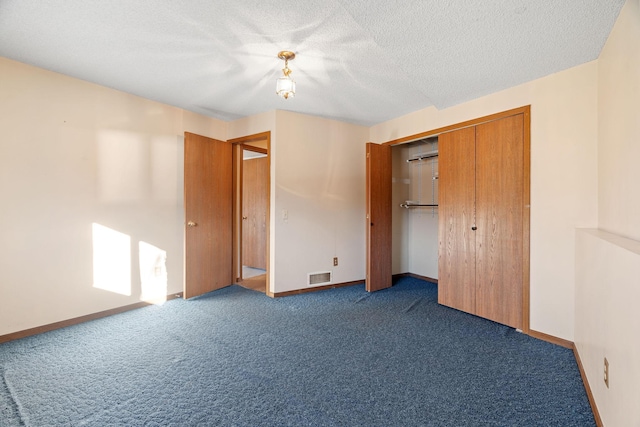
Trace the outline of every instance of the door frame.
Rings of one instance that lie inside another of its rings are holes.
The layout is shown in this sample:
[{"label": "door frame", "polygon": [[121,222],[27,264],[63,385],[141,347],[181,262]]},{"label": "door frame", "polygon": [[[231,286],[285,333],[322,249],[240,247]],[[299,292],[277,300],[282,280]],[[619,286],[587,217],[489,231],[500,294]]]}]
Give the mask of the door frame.
[{"label": "door frame", "polygon": [[[385,142],[381,145],[388,145],[392,146],[399,145],[417,140],[435,136],[443,133],[461,129],[504,118],[519,114],[523,114],[524,121],[523,125],[524,163],[523,180],[524,205],[523,214],[523,278],[522,300],[523,332],[527,334],[531,335],[530,322],[530,202],[530,165],[531,167],[530,115],[531,105],[521,107],[443,127]],[[367,264],[367,272],[369,267]]]},{"label": "door frame", "polygon": [[[271,207],[271,131],[265,132],[249,135],[228,140],[233,145],[232,152],[233,171],[232,208],[232,275],[234,283],[238,283],[242,277],[242,182],[243,150],[259,152],[266,154],[268,164],[267,185],[266,234],[266,252],[265,256],[266,264],[266,281],[265,294],[273,298],[274,294],[271,290],[270,281],[271,260],[270,257],[270,229]],[[250,145],[261,141],[266,141],[266,150]]]}]

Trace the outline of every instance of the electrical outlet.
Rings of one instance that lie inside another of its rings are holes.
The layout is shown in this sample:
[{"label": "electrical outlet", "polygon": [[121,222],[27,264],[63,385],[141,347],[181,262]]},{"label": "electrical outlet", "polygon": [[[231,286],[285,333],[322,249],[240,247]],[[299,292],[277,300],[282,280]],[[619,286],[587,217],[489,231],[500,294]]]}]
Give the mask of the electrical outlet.
[{"label": "electrical outlet", "polygon": [[338,257],[334,257],[333,260],[333,264],[334,266],[338,266]]}]

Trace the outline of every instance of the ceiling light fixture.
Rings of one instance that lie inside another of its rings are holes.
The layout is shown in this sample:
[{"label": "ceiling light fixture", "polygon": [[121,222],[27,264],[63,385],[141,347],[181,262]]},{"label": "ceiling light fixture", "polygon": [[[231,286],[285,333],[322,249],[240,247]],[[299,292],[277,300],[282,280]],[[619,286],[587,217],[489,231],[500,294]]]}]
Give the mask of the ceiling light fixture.
[{"label": "ceiling light fixture", "polygon": [[278,58],[279,58],[285,61],[285,67],[282,69],[284,76],[277,79],[276,89],[276,93],[281,97],[285,99],[293,98],[295,95],[295,81],[290,77],[291,71],[288,67],[288,61],[295,59],[295,53],[290,51],[282,51],[278,53]]}]

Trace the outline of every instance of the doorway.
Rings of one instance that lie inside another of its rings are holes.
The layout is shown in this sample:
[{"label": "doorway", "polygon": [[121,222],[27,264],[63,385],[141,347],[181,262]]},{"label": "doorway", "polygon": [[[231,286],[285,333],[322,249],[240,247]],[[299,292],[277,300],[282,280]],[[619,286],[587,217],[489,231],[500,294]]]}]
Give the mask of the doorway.
[{"label": "doorway", "polygon": [[438,199],[438,135],[425,137],[420,137],[395,144],[367,144],[367,216],[368,220],[367,235],[367,257],[366,290],[370,292],[392,287],[392,275],[408,275],[431,281],[436,281],[438,265],[438,222],[437,217]]},{"label": "doorway", "polygon": [[270,131],[226,141],[217,140],[185,132],[185,267],[184,298],[191,298],[236,283],[241,284],[252,274],[242,274],[242,223],[243,211],[242,188],[243,152],[245,148],[249,151],[261,153],[261,157],[266,157],[266,176],[262,179],[266,210],[263,214],[264,257],[262,274],[248,278],[253,280],[249,287],[273,296],[269,286],[269,268],[270,262],[269,239],[270,210],[269,206],[270,194]]},{"label": "doorway", "polygon": [[241,262],[240,283],[243,287],[264,292],[266,287],[266,219],[267,203],[268,162],[266,150],[249,145],[243,145],[242,187],[241,250]]},{"label": "doorway", "polygon": [[270,158],[269,154],[270,140],[270,132],[263,133],[235,139],[228,141],[234,144],[233,155],[234,175],[233,204],[234,208],[233,235],[233,268],[235,283],[249,289],[272,295],[269,289],[269,227],[270,211],[269,207],[270,191]]}]

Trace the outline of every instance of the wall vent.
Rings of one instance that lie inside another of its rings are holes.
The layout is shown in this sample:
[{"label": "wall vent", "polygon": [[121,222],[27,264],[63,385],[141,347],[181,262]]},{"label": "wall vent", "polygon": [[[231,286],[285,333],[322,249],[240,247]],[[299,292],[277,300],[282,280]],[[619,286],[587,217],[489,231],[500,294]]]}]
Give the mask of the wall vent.
[{"label": "wall vent", "polygon": [[310,273],[308,275],[308,285],[326,284],[331,283],[332,277],[331,278],[332,275],[330,271],[326,271],[328,272],[324,272]]}]

